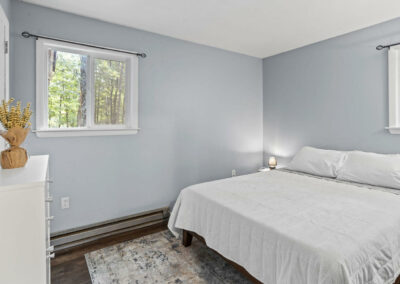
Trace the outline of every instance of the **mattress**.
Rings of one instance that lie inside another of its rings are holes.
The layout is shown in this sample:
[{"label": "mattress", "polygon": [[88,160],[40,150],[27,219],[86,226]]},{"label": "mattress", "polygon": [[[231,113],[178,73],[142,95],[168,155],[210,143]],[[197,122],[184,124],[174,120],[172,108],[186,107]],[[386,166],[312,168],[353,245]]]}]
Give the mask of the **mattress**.
[{"label": "mattress", "polygon": [[194,185],[181,190],[171,214],[168,227],[177,237],[182,229],[192,231],[204,237],[208,246],[229,259],[241,265],[251,274],[264,283],[302,283],[306,284],[319,283],[393,283],[400,272],[400,191],[366,186],[344,182],[281,170],[274,170]]}]

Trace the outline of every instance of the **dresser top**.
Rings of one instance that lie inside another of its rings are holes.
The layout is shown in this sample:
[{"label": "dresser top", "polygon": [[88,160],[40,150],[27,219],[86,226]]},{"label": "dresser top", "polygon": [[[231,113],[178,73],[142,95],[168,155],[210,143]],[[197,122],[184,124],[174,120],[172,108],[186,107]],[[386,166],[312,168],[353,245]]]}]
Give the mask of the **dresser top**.
[{"label": "dresser top", "polygon": [[32,183],[45,182],[48,168],[49,155],[39,155],[37,156],[30,156],[27,163],[24,167],[15,169],[0,169],[0,192],[1,188],[16,185],[30,184]]}]

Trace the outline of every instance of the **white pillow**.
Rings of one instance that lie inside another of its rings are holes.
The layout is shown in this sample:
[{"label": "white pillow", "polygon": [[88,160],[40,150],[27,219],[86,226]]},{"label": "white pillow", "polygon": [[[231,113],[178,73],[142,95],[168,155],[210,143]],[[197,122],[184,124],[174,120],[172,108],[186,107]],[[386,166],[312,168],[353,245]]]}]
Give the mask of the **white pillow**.
[{"label": "white pillow", "polygon": [[346,153],[340,151],[328,150],[319,149],[306,146],[301,149],[294,157],[287,167],[290,170],[298,171],[320,176],[329,177],[336,177],[338,171],[344,160],[346,156]]},{"label": "white pillow", "polygon": [[339,171],[337,179],[373,185],[400,189],[400,155],[388,155],[356,151],[349,152],[347,158]]}]

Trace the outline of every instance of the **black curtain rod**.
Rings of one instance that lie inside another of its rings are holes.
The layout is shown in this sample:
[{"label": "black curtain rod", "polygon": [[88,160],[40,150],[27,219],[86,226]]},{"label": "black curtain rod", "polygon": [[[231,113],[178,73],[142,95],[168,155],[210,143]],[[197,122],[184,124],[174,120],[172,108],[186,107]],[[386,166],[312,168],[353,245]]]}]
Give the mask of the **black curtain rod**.
[{"label": "black curtain rod", "polygon": [[387,45],[378,45],[376,48],[376,50],[381,50],[386,48],[390,48],[391,46],[398,45],[400,44],[400,42],[396,42],[398,43],[395,43]]},{"label": "black curtain rod", "polygon": [[38,35],[32,34],[26,31],[25,31],[20,34],[25,38],[29,38],[32,37],[36,38],[36,40],[40,38],[46,39],[55,40],[68,43],[77,44],[89,47],[99,48],[99,49],[115,51],[125,53],[135,55],[144,58],[147,56],[145,53],[140,53],[128,51],[126,50],[111,48],[101,46],[97,46],[73,41],[65,40],[57,38],[49,37],[41,35]]}]

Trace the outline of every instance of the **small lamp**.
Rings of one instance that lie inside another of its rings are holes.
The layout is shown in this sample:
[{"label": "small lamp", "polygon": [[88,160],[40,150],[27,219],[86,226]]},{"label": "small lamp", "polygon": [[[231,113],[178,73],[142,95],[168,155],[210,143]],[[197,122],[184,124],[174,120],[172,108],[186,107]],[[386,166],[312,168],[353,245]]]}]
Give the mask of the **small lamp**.
[{"label": "small lamp", "polygon": [[275,157],[272,156],[270,157],[269,158],[268,164],[270,169],[275,169],[277,165],[277,161]]}]

